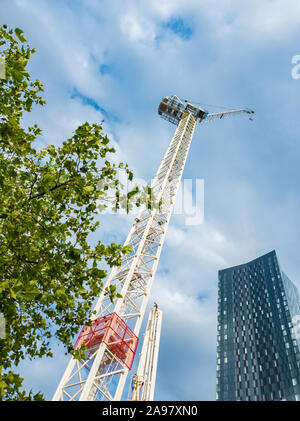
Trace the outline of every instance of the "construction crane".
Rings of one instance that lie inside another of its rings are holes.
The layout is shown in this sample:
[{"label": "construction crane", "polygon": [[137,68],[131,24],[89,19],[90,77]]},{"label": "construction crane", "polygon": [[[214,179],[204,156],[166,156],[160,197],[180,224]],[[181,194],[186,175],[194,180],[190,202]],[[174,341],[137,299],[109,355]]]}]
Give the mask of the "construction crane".
[{"label": "construction crane", "polygon": [[[181,100],[176,96],[171,96],[163,99],[159,105],[158,110],[159,115],[177,126],[176,130],[153,181],[151,187],[156,200],[162,205],[158,208],[148,209],[145,204],[141,209],[131,228],[124,245],[131,245],[132,252],[124,257],[120,266],[113,268],[95,306],[91,321],[91,326],[84,326],[74,346],[77,350],[84,344],[86,348],[85,358],[80,361],[72,357],[69,362],[54,395],[52,400],[86,401],[113,400],[120,401],[128,373],[132,366],[138,343],[139,334],[150,292],[156,271],[175,200],[196,124],[241,114],[254,114],[248,109],[229,110],[217,113],[210,113],[202,108]],[[109,286],[114,286],[117,293],[121,294],[121,298],[112,303],[107,292]]]},{"label": "construction crane", "polygon": [[132,392],[131,401],[153,401],[154,395],[158,358],[162,319],[162,312],[155,303],[149,314],[147,326],[144,338],[142,349],[136,374],[132,377]]}]

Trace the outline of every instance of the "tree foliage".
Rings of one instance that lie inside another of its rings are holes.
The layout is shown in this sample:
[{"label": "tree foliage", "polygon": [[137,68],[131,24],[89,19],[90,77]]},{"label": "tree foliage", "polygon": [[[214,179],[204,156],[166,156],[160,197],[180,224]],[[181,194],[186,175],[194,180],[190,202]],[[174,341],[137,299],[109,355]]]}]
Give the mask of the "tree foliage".
[{"label": "tree foliage", "polygon": [[[103,208],[107,207],[108,190],[114,190],[118,199],[115,206],[132,206],[132,200],[138,205],[147,195],[141,194],[137,188],[127,194],[121,194],[122,187],[117,177],[117,169],[122,167],[131,181],[134,174],[122,163],[116,165],[109,160],[108,155],[115,152],[100,125],[85,123],[78,127],[72,136],[57,147],[51,145],[38,149],[41,131],[37,124],[27,128],[22,127],[23,112],[30,112],[33,106],[46,104],[41,95],[43,88],[41,81],[32,81],[26,67],[35,50],[26,45],[26,37],[20,29],[10,30],[5,25],[0,28],[0,54],[4,56],[6,67],[5,79],[0,79],[0,254],[0,312],[5,317],[6,327],[5,339],[0,339],[0,399],[19,400],[42,399],[42,395],[27,394],[21,390],[22,380],[14,371],[19,362],[25,358],[52,356],[50,340],[54,336],[73,354],[72,339],[82,325],[88,321],[92,303],[103,287],[103,281],[107,274],[103,267],[104,261],[110,266],[119,265],[122,257],[130,249],[114,243],[106,245],[100,241],[92,247],[87,236],[98,228],[96,200],[100,198]],[[107,292],[113,301],[116,292],[112,289]]]}]

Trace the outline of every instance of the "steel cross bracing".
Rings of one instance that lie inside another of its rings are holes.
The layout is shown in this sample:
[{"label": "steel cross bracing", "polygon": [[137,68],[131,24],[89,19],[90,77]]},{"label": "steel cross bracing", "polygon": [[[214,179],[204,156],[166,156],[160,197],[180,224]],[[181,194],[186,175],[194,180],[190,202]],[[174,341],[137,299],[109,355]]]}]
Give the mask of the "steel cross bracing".
[{"label": "steel cross bracing", "polygon": [[[185,104],[175,96],[164,98],[160,104],[158,112],[164,118],[178,126],[151,186],[156,199],[162,206],[158,209],[149,210],[144,206],[139,213],[132,226],[124,245],[130,245],[132,249],[131,253],[123,258],[121,266],[113,268],[95,307],[95,313],[92,318],[96,319],[111,313],[117,313],[138,337],[152,285],[177,192],[197,121],[213,120],[242,113],[253,114],[251,110],[234,110],[227,112],[209,114],[206,110],[189,103]],[[71,358],[52,400],[121,400],[122,393],[128,372],[128,368],[108,347],[105,343],[101,342],[95,349],[89,349],[83,362]],[[111,285],[115,285],[116,289],[122,296],[113,304],[104,290]]]},{"label": "steel cross bracing", "polygon": [[131,401],[153,401],[156,380],[156,376],[161,329],[162,319],[162,311],[158,308],[156,303],[150,311],[139,362],[136,374],[132,379],[132,390]]},{"label": "steel cross bracing", "polygon": [[[96,313],[92,318],[97,318],[113,312],[117,313],[129,326],[138,337],[149,296],[175,199],[195,128],[196,120],[193,115],[187,113],[182,117],[151,186],[156,200],[161,202],[160,209],[149,210],[144,206],[139,213],[124,244],[133,247],[130,255],[125,256],[120,267],[113,268],[95,308]],[[96,351],[87,356],[86,360],[80,362],[72,358],[69,363],[52,400],[120,400],[128,371],[127,367],[114,355],[105,344],[101,343]],[[115,285],[117,290],[123,296],[113,304],[105,292],[105,288],[112,284]]]}]

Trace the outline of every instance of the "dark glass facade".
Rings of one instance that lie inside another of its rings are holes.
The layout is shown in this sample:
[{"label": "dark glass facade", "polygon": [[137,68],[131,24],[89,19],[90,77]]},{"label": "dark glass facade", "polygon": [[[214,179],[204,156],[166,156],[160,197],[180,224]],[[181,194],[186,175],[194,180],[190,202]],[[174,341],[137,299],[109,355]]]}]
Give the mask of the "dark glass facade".
[{"label": "dark glass facade", "polygon": [[248,263],[219,271],[218,298],[217,370],[216,399],[222,401],[273,401],[277,400],[300,401],[300,339],[294,324],[300,319],[300,302],[298,290],[286,275],[281,271],[275,251],[273,251]]}]

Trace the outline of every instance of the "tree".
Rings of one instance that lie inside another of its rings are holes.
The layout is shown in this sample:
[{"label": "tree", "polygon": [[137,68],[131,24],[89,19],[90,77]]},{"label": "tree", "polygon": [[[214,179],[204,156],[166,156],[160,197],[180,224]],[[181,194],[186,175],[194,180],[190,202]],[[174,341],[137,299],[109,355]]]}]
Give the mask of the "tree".
[{"label": "tree", "polygon": [[[41,131],[37,124],[27,128],[22,127],[22,115],[32,110],[34,104],[44,105],[45,101],[40,95],[43,90],[41,80],[32,81],[26,69],[28,62],[35,51],[27,45],[23,31],[8,29],[5,25],[0,28],[0,42],[1,54],[5,61],[5,78],[0,80],[0,256],[0,310],[6,321],[6,335],[0,342],[0,400],[36,400],[43,399],[42,395],[22,392],[22,378],[13,371],[22,359],[46,356],[52,356],[50,339],[55,336],[66,348],[69,353],[74,354],[72,339],[84,323],[88,323],[94,299],[102,290],[107,271],[103,269],[103,261],[110,266],[120,265],[122,256],[131,250],[114,243],[107,245],[100,242],[91,247],[87,236],[98,228],[96,200],[100,199],[103,210],[108,204],[108,190],[113,191],[117,198],[115,208],[122,206],[128,210],[134,203],[138,205],[145,200],[149,203],[149,188],[142,192],[135,188],[127,194],[122,193],[122,186],[117,177],[117,169],[122,167],[131,181],[133,176],[127,165],[111,163],[107,155],[115,152],[100,125],[85,123],[78,127],[73,135],[58,147],[51,145],[41,149],[37,148]],[[112,287],[107,293],[114,299],[116,293]]]}]

